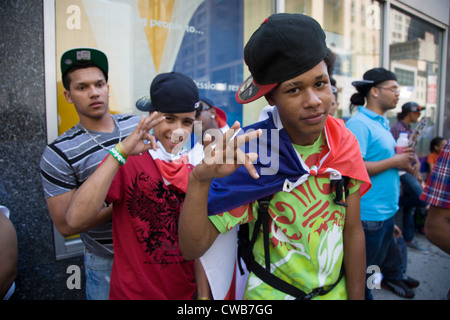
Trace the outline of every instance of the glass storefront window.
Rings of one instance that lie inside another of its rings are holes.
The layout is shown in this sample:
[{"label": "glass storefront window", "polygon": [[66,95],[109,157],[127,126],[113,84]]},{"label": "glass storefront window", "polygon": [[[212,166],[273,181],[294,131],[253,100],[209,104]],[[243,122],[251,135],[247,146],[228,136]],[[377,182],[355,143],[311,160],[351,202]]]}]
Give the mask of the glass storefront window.
[{"label": "glass storefront window", "polygon": [[[61,78],[60,59],[65,50],[77,47],[88,47],[97,48],[105,52],[109,59],[110,112],[115,113],[144,114],[136,109],[135,104],[138,99],[149,94],[149,87],[154,77],[159,73],[177,71],[190,76],[199,88],[200,96],[207,98],[227,113],[227,121],[230,126],[237,120],[245,124],[247,117],[249,122],[254,122],[252,115],[257,114],[251,106],[244,109],[250,118],[243,114],[243,107],[235,101],[235,94],[239,86],[248,75],[248,70],[243,61],[243,47],[252,33],[272,12],[274,0],[96,0],[57,0],[50,6],[52,23],[46,23],[54,27],[55,47],[54,57],[56,74],[57,127],[57,135],[61,134],[69,129],[79,121],[75,108],[66,101]],[[63,239],[59,234],[55,234],[55,245],[57,258],[68,257],[79,250],[79,240],[77,236]]]},{"label": "glass storefront window", "polygon": [[[426,108],[422,113],[422,117],[427,117],[427,126],[420,137],[417,148],[418,157],[426,157],[429,152],[429,144],[431,140],[438,133],[438,88],[440,76],[440,54],[442,47],[442,42],[443,38],[441,30],[435,26],[408,13],[395,8],[391,8],[390,13],[389,43],[390,63],[390,68],[397,76],[401,89],[400,100],[396,109],[389,112],[388,116],[392,125],[397,122],[397,114],[401,111],[401,107],[405,102],[413,101]],[[414,128],[418,123],[410,125]]]},{"label": "glass storefront window", "polygon": [[[272,10],[273,0],[244,0],[244,37],[243,48],[253,33],[260,26],[263,21],[273,13]],[[248,125],[257,122],[261,111],[267,104],[266,99],[257,99],[259,100],[243,105],[242,112],[243,110],[243,125]],[[244,63],[243,68],[243,79],[247,79],[250,75],[248,68]]]},{"label": "glass storefront window", "polygon": [[337,56],[333,77],[336,81],[336,86],[338,90],[338,108],[334,117],[347,119],[350,115],[348,107],[351,95],[356,91],[350,82],[361,79],[365,71],[380,65],[381,37],[381,8],[379,2],[374,0],[285,0],[286,13],[301,13],[309,15],[316,19],[322,26],[327,36],[327,45]]},{"label": "glass storefront window", "polygon": [[64,97],[59,64],[59,60],[63,52],[74,47],[92,47],[101,49],[107,54],[110,65],[109,83],[111,92],[110,109],[113,113],[140,113],[135,107],[135,102],[141,97],[149,94],[149,89],[152,79],[160,72],[179,71],[191,77],[199,87],[200,95],[213,101],[215,105],[224,109],[231,125],[235,120],[243,121],[242,106],[235,101],[235,93],[244,78],[243,48],[248,32],[256,29],[255,24],[257,20],[259,24],[271,13],[272,0],[147,0],[57,0],[55,4],[57,95],[59,124],[58,129],[60,135],[78,122],[78,117],[73,107],[67,103]]}]

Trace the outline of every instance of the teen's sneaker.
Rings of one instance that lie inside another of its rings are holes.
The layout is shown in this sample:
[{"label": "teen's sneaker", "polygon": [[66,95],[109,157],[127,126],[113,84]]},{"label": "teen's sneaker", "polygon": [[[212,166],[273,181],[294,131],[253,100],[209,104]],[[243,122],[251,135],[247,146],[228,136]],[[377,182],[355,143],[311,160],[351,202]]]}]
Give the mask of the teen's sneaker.
[{"label": "teen's sneaker", "polygon": [[418,287],[420,284],[421,283],[417,280],[405,274],[404,273],[402,281],[407,285],[410,289]]},{"label": "teen's sneaker", "polygon": [[383,279],[381,284],[382,288],[392,291],[392,292],[401,297],[407,298],[410,299],[414,297],[415,293],[410,289],[408,287],[402,280],[389,280]]},{"label": "teen's sneaker", "polygon": [[428,253],[429,251],[428,249],[424,248],[418,244],[416,240],[412,240],[412,241],[408,243],[407,241],[407,246],[411,248],[415,249],[424,253]]}]

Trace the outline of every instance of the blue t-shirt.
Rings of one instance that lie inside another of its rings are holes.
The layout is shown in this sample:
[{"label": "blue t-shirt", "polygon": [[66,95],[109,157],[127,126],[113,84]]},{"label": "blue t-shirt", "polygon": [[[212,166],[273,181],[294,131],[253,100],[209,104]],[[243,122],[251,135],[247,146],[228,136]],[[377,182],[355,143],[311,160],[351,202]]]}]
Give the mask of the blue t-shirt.
[{"label": "blue t-shirt", "polygon": [[[395,146],[396,142],[389,129],[389,120],[364,107],[358,107],[358,113],[347,121],[346,126],[357,138],[364,161],[378,161],[390,158],[395,155]],[[394,216],[399,207],[398,204],[400,192],[400,185],[399,172],[397,168],[393,168],[371,177],[372,187],[361,199],[361,219],[364,221],[384,221]]]}]

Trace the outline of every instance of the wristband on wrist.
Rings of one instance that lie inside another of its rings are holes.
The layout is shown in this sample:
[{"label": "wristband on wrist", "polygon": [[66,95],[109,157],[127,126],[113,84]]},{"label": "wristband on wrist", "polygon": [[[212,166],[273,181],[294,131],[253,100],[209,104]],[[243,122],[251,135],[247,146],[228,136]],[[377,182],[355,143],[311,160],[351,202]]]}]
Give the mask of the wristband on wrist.
[{"label": "wristband on wrist", "polygon": [[126,159],[116,148],[112,148],[109,152],[121,165],[124,165],[126,163]]},{"label": "wristband on wrist", "polygon": [[212,300],[208,297],[198,297],[197,300]]},{"label": "wristband on wrist", "polygon": [[122,142],[119,142],[115,147],[115,148],[126,160],[128,157],[128,156],[126,152],[124,150]]}]

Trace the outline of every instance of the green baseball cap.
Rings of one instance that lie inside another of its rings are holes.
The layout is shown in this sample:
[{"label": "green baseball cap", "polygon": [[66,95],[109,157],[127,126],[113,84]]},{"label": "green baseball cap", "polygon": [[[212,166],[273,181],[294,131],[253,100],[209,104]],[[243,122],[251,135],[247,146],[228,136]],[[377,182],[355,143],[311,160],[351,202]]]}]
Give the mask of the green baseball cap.
[{"label": "green baseball cap", "polygon": [[89,61],[98,67],[104,72],[106,77],[108,76],[108,61],[106,55],[101,51],[96,49],[90,48],[75,48],[67,51],[62,54],[61,61],[61,68],[62,76],[72,67],[83,61]]}]

